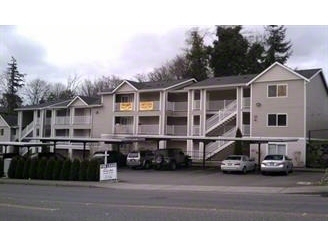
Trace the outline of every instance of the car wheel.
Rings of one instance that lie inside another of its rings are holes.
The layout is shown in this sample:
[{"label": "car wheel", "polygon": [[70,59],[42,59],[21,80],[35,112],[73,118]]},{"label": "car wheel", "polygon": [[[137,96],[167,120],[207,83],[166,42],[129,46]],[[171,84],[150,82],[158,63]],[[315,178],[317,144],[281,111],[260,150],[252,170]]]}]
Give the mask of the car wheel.
[{"label": "car wheel", "polygon": [[147,162],[145,162],[144,167],[144,169],[149,169],[150,168],[150,164],[147,160]]},{"label": "car wheel", "polygon": [[176,170],[177,166],[175,161],[174,161],[172,162],[171,162],[170,166],[171,170]]},{"label": "car wheel", "polygon": [[228,172],[226,171],[222,171],[223,174],[226,174]]},{"label": "car wheel", "polygon": [[262,175],[266,175],[267,173],[263,171],[261,173]]},{"label": "car wheel", "polygon": [[242,170],[242,173],[245,174],[247,173],[247,169],[245,165]]}]

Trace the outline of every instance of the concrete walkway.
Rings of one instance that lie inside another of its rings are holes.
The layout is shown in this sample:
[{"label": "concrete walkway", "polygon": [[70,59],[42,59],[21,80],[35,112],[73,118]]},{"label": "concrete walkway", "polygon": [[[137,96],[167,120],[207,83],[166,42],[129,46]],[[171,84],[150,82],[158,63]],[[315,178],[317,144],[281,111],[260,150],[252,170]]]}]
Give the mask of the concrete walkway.
[{"label": "concrete walkway", "polygon": [[97,188],[123,189],[136,190],[179,191],[214,192],[234,193],[238,193],[279,194],[317,194],[328,193],[328,186],[316,185],[303,185],[288,187],[258,187],[236,186],[209,186],[187,185],[178,185],[156,184],[137,184],[121,182],[119,180],[116,182],[111,181],[93,182],[67,181],[38,180],[11,179],[4,178],[0,178],[0,184],[12,184],[31,185],[54,186],[82,187]]}]

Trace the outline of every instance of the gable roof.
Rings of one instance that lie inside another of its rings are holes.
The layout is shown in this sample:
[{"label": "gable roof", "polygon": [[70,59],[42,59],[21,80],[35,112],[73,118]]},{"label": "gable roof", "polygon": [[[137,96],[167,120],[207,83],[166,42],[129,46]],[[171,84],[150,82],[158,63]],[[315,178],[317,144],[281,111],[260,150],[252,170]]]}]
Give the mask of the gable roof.
[{"label": "gable roof", "polygon": [[67,105],[72,99],[65,100],[61,99],[57,100],[40,104],[36,105],[29,105],[20,107],[15,109],[15,111],[22,110],[29,110],[42,109],[52,107],[63,107],[67,106]]},{"label": "gable roof", "polygon": [[314,76],[319,72],[323,70],[321,69],[315,68],[317,69],[312,69],[300,70],[296,70],[294,71],[300,74],[306,78],[310,80],[313,76]]},{"label": "gable roof", "polygon": [[165,90],[174,88],[184,84],[192,81],[196,82],[196,80],[192,78],[189,79],[171,80],[158,81],[140,82],[138,82],[129,80],[125,80],[115,88],[113,89],[114,88],[107,89],[99,93],[100,94],[111,94],[118,90],[119,86],[120,87],[125,83],[129,84],[134,90]]},{"label": "gable roof", "polygon": [[229,86],[245,85],[257,75],[255,74],[249,74],[247,75],[225,76],[221,77],[217,77],[209,78],[205,80],[199,82],[194,85],[189,85],[191,86],[186,87],[186,89],[210,87]]},{"label": "gable roof", "polygon": [[101,98],[100,97],[96,97],[80,96],[76,96],[75,98],[70,101],[67,105],[68,108],[73,102],[75,102],[77,100],[81,100],[85,105],[86,106],[95,105],[99,105],[101,100]]},{"label": "gable roof", "polygon": [[0,115],[7,124],[10,127],[14,127],[18,126],[18,122],[17,119],[18,119],[17,115],[10,115],[4,114],[0,114]]},{"label": "gable roof", "polygon": [[275,62],[261,73],[254,78],[250,81],[249,82],[247,85],[249,85],[251,84],[262,76],[273,68],[273,67],[278,66],[279,66],[286,70],[295,75],[301,79],[305,80],[305,81],[309,82],[309,79],[300,74],[288,67],[278,62]]}]

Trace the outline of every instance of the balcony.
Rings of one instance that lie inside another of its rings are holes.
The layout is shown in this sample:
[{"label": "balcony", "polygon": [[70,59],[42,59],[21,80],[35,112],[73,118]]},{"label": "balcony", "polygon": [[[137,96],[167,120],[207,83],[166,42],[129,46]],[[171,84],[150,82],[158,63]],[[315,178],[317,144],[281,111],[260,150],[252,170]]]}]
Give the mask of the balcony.
[{"label": "balcony", "polygon": [[156,111],[160,110],[160,105],[159,101],[141,101],[139,104],[139,111]]},{"label": "balcony", "polygon": [[91,124],[91,116],[74,116],[73,119],[73,124],[77,124],[82,125],[87,124]]},{"label": "balcony", "polygon": [[192,130],[193,137],[194,136],[200,136],[201,135],[200,132],[200,126],[199,125],[195,125]]},{"label": "balcony", "polygon": [[123,125],[117,124],[116,126],[115,124],[115,129],[114,133],[117,134],[133,134],[133,125]]},{"label": "balcony", "polygon": [[200,110],[200,100],[194,100],[193,103],[193,110]]},{"label": "balcony", "polygon": [[176,111],[181,111],[183,112],[188,110],[188,102],[167,102],[167,110],[169,111],[178,112]]},{"label": "balcony", "polygon": [[215,100],[213,101],[208,101],[206,105],[207,110],[210,111],[218,111],[225,108],[231,103],[236,100]]},{"label": "balcony", "polygon": [[69,125],[70,123],[70,117],[68,116],[57,116],[55,119],[55,124],[58,125]]},{"label": "balcony", "polygon": [[134,103],[130,102],[123,102],[119,103],[115,103],[115,111],[118,112],[127,112],[134,111]]},{"label": "balcony", "polygon": [[167,125],[166,132],[167,135],[184,136],[187,136],[187,126],[185,125]]},{"label": "balcony", "polygon": [[242,100],[242,108],[245,109],[250,109],[250,97],[244,97]]},{"label": "balcony", "polygon": [[250,136],[250,125],[243,124],[242,127],[242,135],[245,136]]},{"label": "balcony", "polygon": [[138,128],[138,134],[143,135],[158,135],[159,133],[159,126],[158,124],[156,125],[139,125]]}]

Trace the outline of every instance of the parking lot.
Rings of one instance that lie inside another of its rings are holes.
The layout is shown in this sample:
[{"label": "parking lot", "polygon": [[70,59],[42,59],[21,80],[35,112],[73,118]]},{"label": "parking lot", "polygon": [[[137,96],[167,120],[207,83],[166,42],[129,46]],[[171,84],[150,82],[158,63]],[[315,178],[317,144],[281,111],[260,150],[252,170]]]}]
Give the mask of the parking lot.
[{"label": "parking lot", "polygon": [[134,170],[127,168],[122,168],[118,170],[118,178],[121,183],[150,184],[177,185],[190,185],[213,186],[232,186],[265,187],[286,187],[310,185],[318,183],[325,173],[322,172],[302,169],[298,170],[297,169],[292,173],[287,176],[280,174],[276,174],[262,175],[256,172],[251,172],[246,174],[236,173],[223,174],[218,167],[209,167],[205,168],[199,167],[192,167],[188,168],[182,168],[174,171],[166,170],[161,170],[159,171],[151,169],[147,170]]}]

